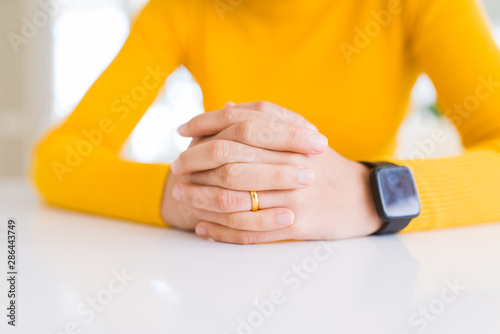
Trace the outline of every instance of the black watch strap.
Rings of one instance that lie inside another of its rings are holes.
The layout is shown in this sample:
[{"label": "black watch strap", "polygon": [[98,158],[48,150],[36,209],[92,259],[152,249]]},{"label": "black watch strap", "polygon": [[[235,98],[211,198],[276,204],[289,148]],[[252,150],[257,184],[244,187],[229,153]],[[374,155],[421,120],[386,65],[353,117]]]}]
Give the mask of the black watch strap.
[{"label": "black watch strap", "polygon": [[380,229],[377,231],[372,234],[374,235],[380,235],[393,234],[397,233],[405,228],[410,223],[412,219],[403,219],[401,220],[393,220],[389,222],[384,222],[384,226]]},{"label": "black watch strap", "polygon": [[378,162],[368,162],[360,161],[360,163],[372,169],[376,167],[387,166],[399,166],[395,164],[394,163],[382,161]]}]

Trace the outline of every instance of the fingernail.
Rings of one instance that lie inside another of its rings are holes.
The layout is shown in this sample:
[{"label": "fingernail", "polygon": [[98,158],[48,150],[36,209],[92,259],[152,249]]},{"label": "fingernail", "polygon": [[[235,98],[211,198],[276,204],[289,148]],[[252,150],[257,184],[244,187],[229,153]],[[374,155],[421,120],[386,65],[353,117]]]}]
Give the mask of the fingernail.
[{"label": "fingernail", "polygon": [[179,134],[183,135],[186,132],[187,128],[187,123],[185,123],[178,127],[178,130]]},{"label": "fingernail", "polygon": [[173,190],[172,195],[176,200],[181,200],[181,196],[180,191],[181,191],[180,186],[175,186]]},{"label": "fingernail", "polygon": [[179,172],[179,164],[177,161],[177,160],[172,163],[170,169],[171,167],[171,171],[175,174],[178,174]]},{"label": "fingernail", "polygon": [[289,225],[293,223],[293,218],[292,214],[288,213],[282,213],[278,215],[277,216],[277,223],[281,225]]},{"label": "fingernail", "polygon": [[308,185],[312,183],[314,176],[314,172],[312,169],[308,169],[304,168],[303,169],[299,169],[297,179],[299,184],[304,185]]},{"label": "fingernail", "polygon": [[323,135],[318,133],[311,136],[310,140],[310,144],[312,149],[318,152],[322,152],[325,151],[328,145],[328,139]]},{"label": "fingernail", "polygon": [[200,236],[206,236],[207,234],[206,228],[202,226],[198,226],[196,229],[196,233]]}]

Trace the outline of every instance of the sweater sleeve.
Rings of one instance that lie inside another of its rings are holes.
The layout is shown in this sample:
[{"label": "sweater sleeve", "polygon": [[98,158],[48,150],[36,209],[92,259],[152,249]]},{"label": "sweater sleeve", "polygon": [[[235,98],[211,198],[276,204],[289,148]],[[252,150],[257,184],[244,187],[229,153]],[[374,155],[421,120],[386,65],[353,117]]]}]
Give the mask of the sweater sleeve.
[{"label": "sweater sleeve", "polygon": [[138,163],[123,160],[119,156],[119,151],[133,129],[156,97],[167,77],[182,62],[183,48],[182,42],[184,33],[175,15],[168,15],[173,11],[168,0],[152,0],[138,16],[122,49],[114,60],[93,85],[73,112],[63,124],[49,133],[36,147],[32,174],[37,187],[48,203],[66,208],[164,226],[161,216],[160,209],[164,186],[169,169],[167,165]]},{"label": "sweater sleeve", "polygon": [[[407,26],[407,52],[416,65],[429,75],[436,88],[440,107],[460,132],[465,151],[462,155],[448,158],[434,159],[421,159],[415,155],[414,160],[392,161],[410,167],[414,172],[421,201],[421,215],[408,226],[404,231],[416,231],[500,221],[500,53],[489,31],[482,8],[473,0],[424,0],[420,1],[408,1],[406,22]],[[433,145],[439,145],[439,136],[429,139]]]}]

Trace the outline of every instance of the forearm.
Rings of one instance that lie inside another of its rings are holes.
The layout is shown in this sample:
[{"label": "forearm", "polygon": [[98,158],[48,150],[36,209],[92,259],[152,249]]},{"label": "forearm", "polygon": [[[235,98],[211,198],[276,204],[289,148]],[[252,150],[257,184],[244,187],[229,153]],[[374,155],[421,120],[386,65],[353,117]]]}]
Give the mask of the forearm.
[{"label": "forearm", "polygon": [[160,214],[160,208],[164,186],[170,166],[165,165],[136,163],[120,160],[115,154],[104,147],[91,146],[92,153],[84,156],[85,151],[70,148],[84,147],[80,144],[87,139],[76,136],[68,136],[55,132],[36,149],[33,175],[35,183],[46,201],[51,204],[65,208],[157,225],[165,226]]}]

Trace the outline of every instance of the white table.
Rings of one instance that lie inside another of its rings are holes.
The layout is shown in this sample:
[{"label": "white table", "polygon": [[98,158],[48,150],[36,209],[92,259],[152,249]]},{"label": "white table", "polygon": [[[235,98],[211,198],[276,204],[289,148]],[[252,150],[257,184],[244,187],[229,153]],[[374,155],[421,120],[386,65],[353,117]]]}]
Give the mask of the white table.
[{"label": "white table", "polygon": [[[18,326],[14,329],[6,324],[7,280],[0,280],[0,333],[6,333],[112,333],[221,333],[384,333],[482,333],[500,333],[500,224],[489,224],[480,226],[385,237],[372,237],[336,242],[289,242],[261,245],[241,246],[204,241],[193,234],[171,229],[163,229],[51,208],[41,203],[27,182],[15,180],[0,180],[0,232],[4,234],[1,241],[0,258],[3,278],[6,271],[6,250],[5,233],[8,216],[16,218],[18,226],[19,275]],[[123,270],[132,278],[114,279]],[[453,292],[448,286],[458,284]],[[89,304],[96,299],[93,311]]]}]

